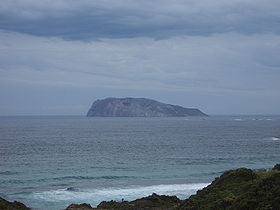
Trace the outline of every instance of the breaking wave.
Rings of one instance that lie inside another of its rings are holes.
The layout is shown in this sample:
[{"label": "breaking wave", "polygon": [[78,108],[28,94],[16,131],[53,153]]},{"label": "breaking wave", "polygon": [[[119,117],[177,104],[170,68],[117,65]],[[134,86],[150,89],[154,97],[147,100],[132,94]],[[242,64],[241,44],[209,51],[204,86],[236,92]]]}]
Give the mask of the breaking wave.
[{"label": "breaking wave", "polygon": [[236,118],[236,119],[233,120],[235,121],[242,121],[244,120],[240,118]]},{"label": "breaking wave", "polygon": [[[20,184],[39,183],[45,183],[61,181],[70,181],[89,180],[112,180],[131,179],[135,177],[131,176],[62,176],[60,177],[49,178],[41,179],[33,179],[24,180],[16,179],[12,179],[0,181],[1,184]],[[0,175],[12,175],[17,173],[12,173],[8,171],[4,172],[0,172]]]},{"label": "breaking wave", "polygon": [[280,140],[280,137],[271,137],[271,140],[276,141]]},{"label": "breaking wave", "polygon": [[210,183],[197,183],[195,184],[177,184],[163,185],[141,186],[133,186],[121,188],[108,188],[86,189],[73,190],[65,189],[53,190],[40,192],[36,192],[32,194],[33,198],[39,200],[57,202],[65,201],[69,202],[82,203],[84,202],[89,203],[94,206],[98,205],[101,201],[116,200],[121,201],[119,200],[124,199],[129,201],[156,193],[162,195],[175,195],[182,199],[185,199],[192,194],[195,194],[197,190],[201,189],[207,186]]}]

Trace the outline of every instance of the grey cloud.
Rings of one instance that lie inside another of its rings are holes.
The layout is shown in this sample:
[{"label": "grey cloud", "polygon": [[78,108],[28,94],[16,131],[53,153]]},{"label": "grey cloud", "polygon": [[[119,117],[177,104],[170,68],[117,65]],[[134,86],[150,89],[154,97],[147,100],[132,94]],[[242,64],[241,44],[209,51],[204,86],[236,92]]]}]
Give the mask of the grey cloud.
[{"label": "grey cloud", "polygon": [[51,1],[49,0],[37,1],[31,0],[27,1],[21,0],[2,0],[0,10],[0,28],[13,31],[35,35],[44,36],[59,36],[67,39],[88,40],[103,38],[151,37],[156,39],[167,38],[172,36],[185,35],[201,35],[206,36],[217,33],[221,33],[236,32],[245,34],[266,33],[280,34],[280,2],[276,0],[263,1],[259,0],[236,0],[230,1],[224,0],[220,1],[204,0],[190,0],[186,1],[180,0],[166,1],[168,0],[142,1],[130,0],[112,1],[114,0],[94,1],[86,0],[82,1],[66,0]]},{"label": "grey cloud", "polygon": [[108,88],[125,88],[145,90],[154,89],[162,90],[163,89],[176,91],[180,90],[198,92],[242,93],[263,94],[280,88],[277,82],[280,72],[274,70],[278,62],[279,57],[273,54],[280,49],[280,39],[278,35],[269,34],[249,36],[233,33],[212,35],[207,37],[203,36],[185,36],[162,40],[156,40],[149,38],[117,39],[104,39],[92,42],[68,41],[57,38],[43,38],[1,31],[0,36],[3,44],[0,49],[0,74],[2,82],[33,84],[53,86],[91,87]]}]

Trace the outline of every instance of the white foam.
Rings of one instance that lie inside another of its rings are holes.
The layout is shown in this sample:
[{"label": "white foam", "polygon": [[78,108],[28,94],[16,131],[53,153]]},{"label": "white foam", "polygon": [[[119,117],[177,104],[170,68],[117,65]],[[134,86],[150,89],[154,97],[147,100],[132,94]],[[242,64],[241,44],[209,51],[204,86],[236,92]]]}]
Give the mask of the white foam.
[{"label": "white foam", "polygon": [[210,183],[198,183],[196,184],[183,184],[163,185],[141,186],[133,186],[125,188],[109,188],[89,189],[77,191],[68,191],[65,189],[53,190],[49,191],[39,192],[33,193],[33,198],[40,200],[56,202],[67,201],[71,201],[77,203],[87,202],[94,206],[95,206],[102,201],[115,200],[119,200],[124,199],[129,201],[132,200],[150,195],[153,193],[156,193],[160,195],[175,195],[182,199],[186,198],[192,194],[195,194],[197,190],[201,189],[207,186]]},{"label": "white foam", "polygon": [[243,121],[243,119],[237,118],[233,120],[237,121]]},{"label": "white foam", "polygon": [[280,140],[280,138],[278,137],[273,137],[271,138],[273,141],[277,141]]}]

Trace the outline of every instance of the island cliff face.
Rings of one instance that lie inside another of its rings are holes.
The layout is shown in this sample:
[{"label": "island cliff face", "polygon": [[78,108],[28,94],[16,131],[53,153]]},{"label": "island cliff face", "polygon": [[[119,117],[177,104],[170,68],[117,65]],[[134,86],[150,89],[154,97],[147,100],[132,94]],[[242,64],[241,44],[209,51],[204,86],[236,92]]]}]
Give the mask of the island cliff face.
[{"label": "island cliff face", "polygon": [[87,114],[88,117],[175,117],[198,116],[208,116],[202,112],[198,109],[192,108],[186,108],[176,105],[165,104],[151,99],[141,98],[107,98],[102,100],[96,100],[92,105]]}]

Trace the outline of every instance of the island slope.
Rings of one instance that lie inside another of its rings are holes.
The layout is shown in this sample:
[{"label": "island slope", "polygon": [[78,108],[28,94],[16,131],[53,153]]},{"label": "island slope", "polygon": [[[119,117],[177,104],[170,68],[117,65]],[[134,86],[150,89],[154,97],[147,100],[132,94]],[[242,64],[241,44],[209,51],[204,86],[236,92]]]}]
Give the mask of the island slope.
[{"label": "island slope", "polygon": [[186,108],[176,105],[172,105],[159,102],[151,99],[143,98],[108,98],[101,100],[96,100],[92,105],[87,114],[88,117],[175,117],[198,116],[208,116],[202,112],[198,109],[192,108]]}]

